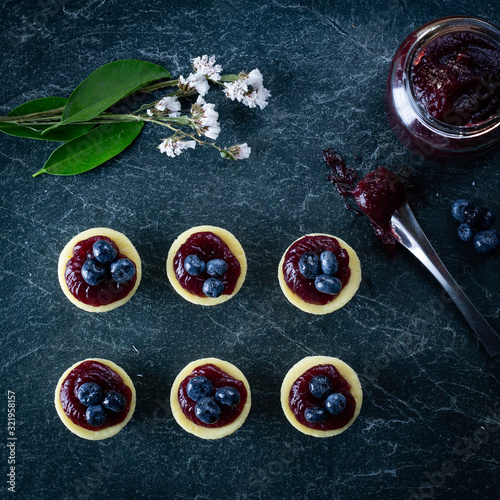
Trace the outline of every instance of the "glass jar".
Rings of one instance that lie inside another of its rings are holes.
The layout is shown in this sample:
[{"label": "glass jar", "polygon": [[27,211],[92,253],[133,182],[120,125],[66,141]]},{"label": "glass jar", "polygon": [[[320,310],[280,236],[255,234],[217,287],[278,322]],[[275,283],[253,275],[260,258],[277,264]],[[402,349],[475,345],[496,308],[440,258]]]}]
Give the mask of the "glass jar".
[{"label": "glass jar", "polygon": [[[488,22],[475,18],[459,16],[438,19],[424,25],[416,30],[404,41],[395,54],[389,71],[386,108],[389,123],[400,140],[409,150],[427,159],[435,161],[442,161],[474,159],[479,155],[489,151],[500,143],[500,109],[496,109],[492,114],[481,121],[458,126],[456,120],[441,120],[435,118],[421,101],[421,95],[417,97],[413,82],[415,68],[420,62],[429,44],[434,41],[434,48],[441,41],[437,38],[450,34],[465,33],[463,37],[471,39],[478,36],[486,39],[488,43],[498,47],[498,60],[495,64],[500,65],[500,30]],[[485,79],[484,88],[478,88],[476,101],[497,95],[500,89],[500,78],[494,77]],[[438,80],[436,84],[438,90],[440,85]],[[434,69],[439,76],[439,69]],[[494,58],[497,53],[495,47]],[[429,92],[435,90],[430,87]]]}]

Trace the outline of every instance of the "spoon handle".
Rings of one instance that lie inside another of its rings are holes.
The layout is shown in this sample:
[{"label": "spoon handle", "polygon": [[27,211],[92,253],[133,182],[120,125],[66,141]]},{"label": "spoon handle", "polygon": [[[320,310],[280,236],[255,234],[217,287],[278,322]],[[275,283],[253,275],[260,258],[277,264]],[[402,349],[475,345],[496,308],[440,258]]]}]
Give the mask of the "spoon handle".
[{"label": "spoon handle", "polygon": [[391,219],[392,232],[397,241],[407,248],[433,275],[439,282],[465,318],[478,338],[485,348],[490,357],[500,354],[500,336],[489,324],[465,294],[447,270],[431,245],[417,221],[409,205],[405,202],[393,215]]}]

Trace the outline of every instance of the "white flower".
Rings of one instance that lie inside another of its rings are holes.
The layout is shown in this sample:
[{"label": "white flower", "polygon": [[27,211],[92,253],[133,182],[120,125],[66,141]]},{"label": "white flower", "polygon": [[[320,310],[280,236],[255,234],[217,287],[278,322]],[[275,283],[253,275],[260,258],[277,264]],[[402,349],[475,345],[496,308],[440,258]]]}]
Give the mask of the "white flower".
[{"label": "white flower", "polygon": [[158,101],[155,107],[158,111],[164,112],[166,114],[170,117],[176,117],[180,116],[181,104],[176,96],[167,96]]},{"label": "white flower", "polygon": [[272,94],[263,85],[263,78],[261,73],[258,69],[254,69],[247,75],[241,73],[237,81],[224,83],[224,92],[227,97],[232,100],[236,100],[251,108],[258,106],[263,110],[268,104],[267,100]]},{"label": "white flower", "polygon": [[194,149],[196,145],[196,141],[193,140],[189,141],[184,141],[179,138],[166,138],[158,147],[161,153],[166,153],[168,156],[173,158],[180,155],[184,150],[189,148]]},{"label": "white flower", "polygon": [[200,96],[204,96],[208,92],[209,88],[209,84],[206,78],[202,73],[198,73],[194,74],[190,73],[187,79],[182,76],[183,75],[179,76],[179,88],[184,91],[188,93],[193,93],[193,91],[197,92]]},{"label": "white flower", "polygon": [[230,153],[235,159],[240,160],[249,158],[251,151],[251,149],[246,142],[242,144],[238,144],[234,146],[232,146],[229,150]]},{"label": "white flower", "polygon": [[201,57],[193,58],[193,66],[196,72],[205,76],[205,77],[215,81],[219,81],[221,77],[222,65],[215,64],[216,60],[215,56],[208,57],[206,54]]},{"label": "white flower", "polygon": [[192,106],[191,111],[192,115],[192,119],[196,128],[198,135],[204,135],[214,140],[218,138],[221,129],[218,120],[219,113],[215,109],[215,105],[210,103],[206,103],[202,96],[200,95],[197,100]]}]

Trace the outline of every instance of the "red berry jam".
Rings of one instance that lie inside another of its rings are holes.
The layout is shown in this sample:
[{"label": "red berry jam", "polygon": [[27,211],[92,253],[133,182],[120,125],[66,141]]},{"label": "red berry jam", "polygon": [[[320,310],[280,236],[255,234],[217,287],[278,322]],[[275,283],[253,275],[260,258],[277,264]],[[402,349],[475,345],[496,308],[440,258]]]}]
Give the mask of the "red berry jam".
[{"label": "red berry jam", "polygon": [[[179,387],[178,394],[178,399],[180,407],[187,419],[200,426],[210,428],[217,428],[225,426],[234,422],[241,413],[247,400],[247,391],[244,383],[232,377],[224,371],[212,364],[204,364],[194,369],[191,374],[182,381]],[[240,394],[240,402],[236,405],[231,407],[220,405],[222,411],[219,419],[213,424],[208,424],[203,422],[196,417],[195,412],[196,402],[189,398],[187,394],[187,386],[189,381],[196,376],[204,376],[211,382],[214,388],[214,393],[210,396],[214,396],[216,390],[221,387],[227,386],[232,387],[238,390]]]},{"label": "red berry jam", "polygon": [[[85,429],[92,430],[100,430],[120,423],[124,421],[130,409],[130,405],[132,400],[132,390],[126,385],[118,374],[108,366],[92,359],[81,363],[70,372],[62,384],[60,391],[60,400],[64,411],[73,423]],[[80,386],[88,382],[96,383],[101,389],[104,394],[107,391],[114,391],[124,396],[127,402],[126,409],[122,412],[107,411],[107,416],[105,421],[101,426],[97,427],[88,424],[86,420],[86,411],[88,407],[82,404],[77,397],[77,392]]]},{"label": "red berry jam", "polygon": [[[356,408],[356,402],[350,391],[350,385],[333,365],[317,365],[304,372],[294,383],[291,388],[289,396],[289,406],[296,418],[298,422],[311,429],[327,431],[339,429],[347,425],[354,415]],[[312,378],[319,375],[326,375],[329,379],[332,385],[332,393],[341,393],[346,399],[346,406],[344,410],[337,415],[332,415],[327,412],[327,418],[324,422],[316,423],[308,422],[305,418],[304,413],[307,409],[320,406],[324,406],[324,400],[319,400],[310,393],[309,384]]]},{"label": "red berry jam", "polygon": [[306,235],[292,244],[285,254],[283,265],[284,280],[288,287],[298,296],[306,302],[319,305],[324,305],[329,303],[334,300],[337,295],[332,295],[321,292],[316,289],[314,279],[308,279],[303,276],[299,269],[299,261],[302,255],[307,252],[313,252],[319,257],[322,252],[328,250],[335,254],[338,262],[338,271],[334,276],[338,278],[344,287],[350,279],[349,257],[348,252],[344,249],[340,247],[339,241],[330,236],[322,235]]},{"label": "red berry jam", "polygon": [[414,64],[411,78],[414,93],[417,100],[435,119],[457,126],[463,126],[479,123],[500,112],[500,46],[480,34],[469,31],[460,31],[441,35],[434,39],[418,54]]},{"label": "red berry jam", "polygon": [[218,236],[212,232],[207,232],[194,233],[181,246],[174,257],[173,264],[176,277],[181,286],[192,294],[202,297],[206,297],[202,289],[204,283],[210,276],[205,272],[196,276],[190,275],[184,268],[184,259],[189,255],[196,255],[206,263],[210,260],[215,259],[223,259],[227,265],[227,270],[223,276],[219,278],[224,284],[223,294],[228,295],[232,294],[235,288],[241,272],[241,267],[239,261],[230,250],[226,243]]},{"label": "red berry jam", "polygon": [[104,240],[110,242],[117,251],[117,259],[129,257],[120,254],[118,247],[110,238],[103,236],[94,236],[85,240],[78,242],[73,249],[73,257],[66,263],[65,280],[69,290],[74,297],[85,304],[96,307],[110,304],[126,297],[136,285],[137,273],[132,280],[123,284],[119,284],[110,278],[100,285],[90,285],[84,281],[81,272],[82,267],[86,260],[94,257],[92,248],[94,243],[99,240]]}]

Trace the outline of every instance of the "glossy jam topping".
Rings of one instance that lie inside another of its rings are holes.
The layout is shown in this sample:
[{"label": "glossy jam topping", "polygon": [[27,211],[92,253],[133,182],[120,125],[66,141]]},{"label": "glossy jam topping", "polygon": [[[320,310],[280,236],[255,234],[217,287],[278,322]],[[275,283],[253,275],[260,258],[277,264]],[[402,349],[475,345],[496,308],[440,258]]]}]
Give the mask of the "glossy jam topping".
[{"label": "glossy jam topping", "polygon": [[293,243],[287,251],[284,258],[283,267],[284,280],[288,287],[298,296],[306,302],[319,305],[324,305],[334,300],[337,295],[332,295],[320,292],[315,288],[315,279],[308,279],[303,276],[299,270],[298,264],[302,255],[307,252],[313,252],[319,257],[323,251],[328,250],[334,253],[338,262],[338,271],[334,276],[338,278],[344,287],[350,279],[349,258],[348,252],[340,246],[339,241],[330,236],[322,235],[307,235]]},{"label": "glossy jam topping", "polygon": [[461,31],[440,35],[429,43],[415,59],[411,77],[414,95],[419,103],[436,119],[450,125],[461,126],[477,124],[500,112],[500,45],[480,34],[469,31]]},{"label": "glossy jam topping", "polygon": [[[210,428],[217,428],[225,426],[235,421],[241,413],[247,400],[247,391],[245,385],[242,381],[234,378],[224,371],[212,364],[204,364],[194,369],[189,376],[184,379],[180,384],[178,391],[178,401],[181,409],[187,419],[200,426]],[[214,394],[209,395],[213,397],[216,390],[221,387],[227,386],[232,387],[238,390],[240,395],[240,402],[236,405],[231,407],[220,405],[222,411],[219,420],[213,424],[208,424],[201,421],[195,414],[195,410],[196,402],[189,398],[187,394],[187,386],[189,381],[196,376],[203,376],[210,380],[214,388]]]},{"label": "glossy jam topping", "polygon": [[234,290],[241,272],[241,267],[239,261],[233,254],[225,242],[218,236],[211,232],[199,232],[191,235],[179,249],[173,259],[173,264],[176,277],[181,286],[189,292],[201,297],[205,297],[202,288],[204,283],[210,276],[205,272],[195,276],[188,274],[184,267],[184,259],[189,255],[196,255],[204,261],[205,263],[213,259],[220,259],[224,260],[228,267],[224,275],[219,278],[224,284],[223,295],[230,295]]},{"label": "glossy jam topping", "polygon": [[[339,429],[348,424],[354,415],[356,407],[356,402],[350,391],[350,385],[333,365],[317,365],[304,372],[293,384],[290,390],[289,399],[289,406],[296,418],[298,422],[311,429],[326,431]],[[312,378],[319,375],[326,375],[329,379],[332,385],[332,392],[342,394],[346,399],[346,406],[344,410],[337,415],[332,415],[327,412],[327,418],[324,422],[313,423],[306,420],[304,414],[305,410],[324,405],[324,400],[319,400],[310,393],[309,384]]]},{"label": "glossy jam topping", "polygon": [[120,254],[118,247],[110,238],[103,236],[94,236],[76,244],[73,250],[73,257],[66,263],[65,280],[69,290],[74,297],[85,304],[96,307],[110,304],[126,297],[135,286],[137,275],[131,280],[123,284],[119,284],[110,278],[100,285],[90,285],[84,281],[81,272],[82,266],[86,260],[94,257],[92,248],[94,243],[99,240],[104,240],[110,242],[117,251],[117,259],[129,257]]},{"label": "glossy jam topping", "polygon": [[[108,366],[95,360],[89,360],[81,363],[71,371],[63,382],[60,391],[60,400],[64,411],[73,423],[85,429],[96,431],[118,424],[124,421],[130,409],[130,405],[132,400],[132,390],[126,385],[118,374]],[[119,412],[108,411],[106,419],[103,425],[96,427],[88,424],[85,416],[87,407],[80,402],[77,396],[77,392],[80,386],[87,382],[96,383],[104,393],[107,391],[114,391],[124,396],[127,402],[125,411]]]}]

